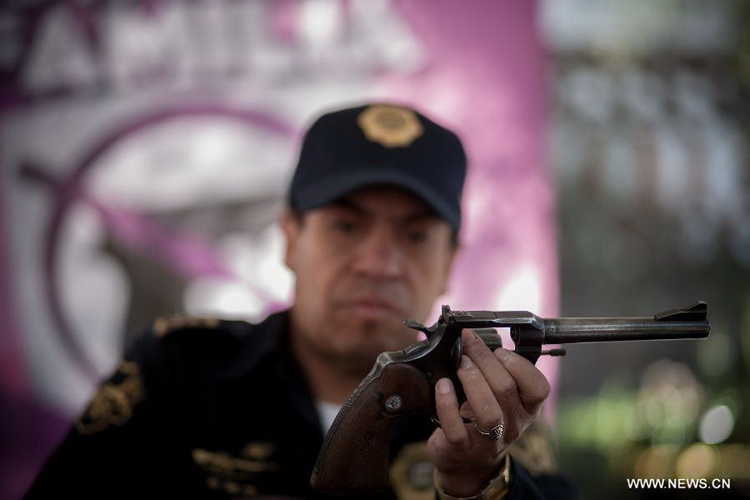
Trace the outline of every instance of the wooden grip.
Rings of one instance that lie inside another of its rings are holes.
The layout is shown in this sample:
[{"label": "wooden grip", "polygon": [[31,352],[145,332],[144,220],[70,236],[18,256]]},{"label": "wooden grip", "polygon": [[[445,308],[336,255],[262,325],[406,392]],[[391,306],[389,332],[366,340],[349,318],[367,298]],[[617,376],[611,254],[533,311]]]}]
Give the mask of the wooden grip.
[{"label": "wooden grip", "polygon": [[399,417],[411,413],[429,414],[431,410],[432,390],[430,382],[420,370],[406,363],[390,363],[377,369],[361,383],[340,411],[326,437],[311,478],[311,484],[315,489],[329,493],[374,492],[389,488],[389,444],[392,429]]}]

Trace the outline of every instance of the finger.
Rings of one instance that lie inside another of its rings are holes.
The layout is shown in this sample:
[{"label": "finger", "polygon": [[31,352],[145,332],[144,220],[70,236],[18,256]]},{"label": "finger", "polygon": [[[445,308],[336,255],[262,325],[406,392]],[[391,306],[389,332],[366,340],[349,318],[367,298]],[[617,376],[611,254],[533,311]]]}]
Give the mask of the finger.
[{"label": "finger", "polygon": [[482,429],[489,429],[504,421],[504,415],[502,410],[493,391],[479,367],[465,354],[462,359],[457,373],[462,384],[468,400],[476,417],[476,421]]},{"label": "finger", "polygon": [[476,415],[472,407],[471,408],[471,403],[466,399],[463,404],[461,404],[460,410],[460,414],[464,421],[465,422],[469,421],[473,421],[476,419]]},{"label": "finger", "polygon": [[462,340],[464,347],[464,353],[472,360],[473,360],[487,381],[496,399],[502,404],[506,402],[512,404],[519,399],[519,389],[514,378],[501,362],[475,333],[470,330],[464,330],[462,333]]},{"label": "finger", "polygon": [[525,358],[517,354],[506,349],[496,349],[494,354],[515,381],[523,405],[526,410],[533,414],[537,412],[544,401],[549,396],[550,390],[550,386],[545,376],[529,361]]},{"label": "finger", "polygon": [[502,365],[489,348],[474,331],[465,328],[462,332],[463,353],[469,356],[479,367],[486,375],[498,369],[505,371]]},{"label": "finger", "polygon": [[443,378],[437,381],[435,392],[436,396],[436,409],[441,428],[448,442],[452,444],[456,444],[466,440],[467,436],[467,430],[459,411],[457,397],[451,380],[447,378]]}]

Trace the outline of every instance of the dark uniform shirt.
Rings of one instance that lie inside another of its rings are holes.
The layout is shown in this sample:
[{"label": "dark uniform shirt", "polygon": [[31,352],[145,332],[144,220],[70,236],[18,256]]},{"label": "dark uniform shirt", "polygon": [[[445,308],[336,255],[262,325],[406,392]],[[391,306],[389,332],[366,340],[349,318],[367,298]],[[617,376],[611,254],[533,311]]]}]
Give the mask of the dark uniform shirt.
[{"label": "dark uniform shirt", "polygon": [[[278,313],[255,326],[246,322],[188,318],[163,319],[156,322],[152,331],[141,337],[112,377],[103,384],[69,434],[44,466],[25,498],[237,498],[257,496],[272,498],[327,498],[309,488],[310,475],[324,438],[312,394],[288,346],[288,313]],[[434,498],[432,471],[423,444],[434,428],[426,417],[402,418],[393,434],[390,447],[392,484],[399,498]],[[514,460],[514,477],[509,498],[568,498],[567,484],[556,475],[531,476]],[[396,498],[392,491],[371,498]]]}]

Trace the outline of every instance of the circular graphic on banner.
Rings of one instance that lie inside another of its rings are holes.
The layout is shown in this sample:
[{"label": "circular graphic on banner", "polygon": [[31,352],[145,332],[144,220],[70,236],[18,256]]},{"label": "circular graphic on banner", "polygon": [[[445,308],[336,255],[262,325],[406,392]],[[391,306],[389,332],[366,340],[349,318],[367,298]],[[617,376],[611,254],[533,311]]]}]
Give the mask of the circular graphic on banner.
[{"label": "circular graphic on banner", "polygon": [[[282,239],[276,223],[293,163],[295,132],[283,122],[264,114],[221,107],[195,106],[160,112],[141,117],[104,136],[71,170],[73,175],[56,185],[56,201],[46,236],[45,260],[46,294],[56,330],[66,351],[87,376],[98,379],[104,366],[113,360],[101,360],[109,352],[119,352],[121,345],[158,316],[179,311],[201,315],[218,315],[255,319],[288,302],[292,277],[281,263]],[[27,167],[25,175],[44,181],[44,168]]]}]

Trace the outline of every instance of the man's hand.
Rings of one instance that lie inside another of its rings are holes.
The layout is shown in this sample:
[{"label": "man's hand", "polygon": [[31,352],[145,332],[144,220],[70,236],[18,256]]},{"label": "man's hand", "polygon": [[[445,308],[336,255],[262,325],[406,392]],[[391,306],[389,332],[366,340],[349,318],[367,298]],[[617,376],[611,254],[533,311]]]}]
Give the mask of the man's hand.
[{"label": "man's hand", "polygon": [[[498,349],[493,352],[471,330],[465,329],[462,333],[464,355],[457,373],[468,400],[459,408],[454,388],[450,380],[446,378],[439,380],[436,387],[436,407],[441,426],[433,433],[428,442],[428,450],[446,494],[459,497],[479,494],[500,471],[507,447],[518,438],[535,419],[550,391],[549,383],[541,372],[528,360],[505,349]],[[502,424],[502,435],[496,440],[481,433],[478,429],[488,432]],[[463,417],[470,419],[473,423],[464,423]]]}]

